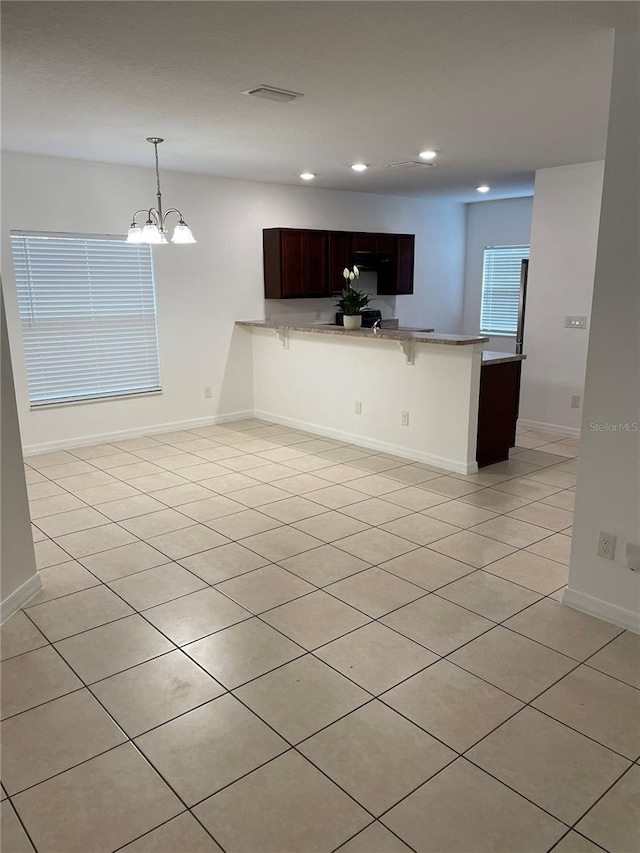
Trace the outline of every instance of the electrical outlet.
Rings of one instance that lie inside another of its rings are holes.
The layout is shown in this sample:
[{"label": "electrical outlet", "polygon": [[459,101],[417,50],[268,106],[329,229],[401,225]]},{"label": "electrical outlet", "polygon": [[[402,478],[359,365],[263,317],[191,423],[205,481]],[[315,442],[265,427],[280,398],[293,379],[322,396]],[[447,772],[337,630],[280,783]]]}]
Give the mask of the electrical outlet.
[{"label": "electrical outlet", "polygon": [[404,426],[409,426],[409,412],[407,411],[402,411],[401,414],[401,425]]},{"label": "electrical outlet", "polygon": [[356,400],[354,406],[354,410],[356,415],[361,415],[362,411],[362,402],[358,400]]},{"label": "electrical outlet", "polygon": [[603,532],[599,532],[597,555],[605,559],[613,560],[615,551],[616,537],[614,534]]},{"label": "electrical outlet", "polygon": [[574,408],[579,409],[580,407],[581,398],[580,395],[571,395],[571,407]]},{"label": "electrical outlet", "polygon": [[211,398],[212,396],[212,387],[210,386],[204,386],[204,397],[207,398]]}]

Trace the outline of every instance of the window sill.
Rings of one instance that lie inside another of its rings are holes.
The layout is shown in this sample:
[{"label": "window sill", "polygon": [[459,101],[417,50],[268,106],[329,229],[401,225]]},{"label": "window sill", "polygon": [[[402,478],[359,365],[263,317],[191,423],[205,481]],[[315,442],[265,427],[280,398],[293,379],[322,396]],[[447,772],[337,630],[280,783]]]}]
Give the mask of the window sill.
[{"label": "window sill", "polygon": [[92,398],[62,401],[55,401],[44,403],[30,404],[30,411],[33,412],[55,408],[65,408],[71,406],[86,405],[100,403],[105,403],[143,397],[158,396],[163,394],[163,388],[151,391],[144,391],[127,394],[117,394]]}]

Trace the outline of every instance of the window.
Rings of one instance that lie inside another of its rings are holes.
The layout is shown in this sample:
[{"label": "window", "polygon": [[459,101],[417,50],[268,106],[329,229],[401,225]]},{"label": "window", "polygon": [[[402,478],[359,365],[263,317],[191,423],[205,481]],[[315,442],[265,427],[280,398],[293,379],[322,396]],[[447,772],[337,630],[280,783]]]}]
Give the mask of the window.
[{"label": "window", "polygon": [[146,244],[127,244],[124,237],[12,232],[11,237],[31,407],[125,396],[161,390],[157,336],[155,298],[151,247]]},{"label": "window", "polygon": [[521,268],[521,260],[529,258],[529,246],[485,247],[484,254],[480,330],[481,334],[512,336],[517,334],[519,307]]}]

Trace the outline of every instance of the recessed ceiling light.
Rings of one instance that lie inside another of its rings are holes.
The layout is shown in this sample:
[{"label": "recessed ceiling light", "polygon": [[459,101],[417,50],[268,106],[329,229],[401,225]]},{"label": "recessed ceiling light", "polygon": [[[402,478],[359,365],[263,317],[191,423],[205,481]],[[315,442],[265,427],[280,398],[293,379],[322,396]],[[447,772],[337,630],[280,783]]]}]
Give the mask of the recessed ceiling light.
[{"label": "recessed ceiling light", "polygon": [[420,158],[427,160],[432,160],[436,158],[438,152],[434,150],[426,150],[419,153]]},{"label": "recessed ceiling light", "polygon": [[368,165],[363,163],[354,163],[351,167],[353,170],[358,172],[365,171],[368,167]]},{"label": "recessed ceiling light", "polygon": [[312,180],[317,176],[313,173],[309,172],[304,172],[300,174],[300,178],[306,181],[308,181]]},{"label": "recessed ceiling light", "polygon": [[476,188],[478,192],[482,193],[486,193],[490,191],[491,187],[487,185],[481,185]]}]

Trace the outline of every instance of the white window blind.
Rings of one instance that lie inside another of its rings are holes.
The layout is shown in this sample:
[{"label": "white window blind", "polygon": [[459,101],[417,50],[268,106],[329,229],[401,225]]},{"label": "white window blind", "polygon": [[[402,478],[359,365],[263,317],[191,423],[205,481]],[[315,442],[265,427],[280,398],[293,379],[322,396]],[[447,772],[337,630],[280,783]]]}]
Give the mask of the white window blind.
[{"label": "white window blind", "polygon": [[515,336],[517,332],[521,270],[521,261],[529,257],[529,246],[504,246],[485,248],[484,253],[480,333],[485,334]]},{"label": "white window blind", "polygon": [[116,397],[161,390],[157,336],[155,295],[151,247],[146,244],[127,244],[124,237],[12,232],[11,236],[31,407]]}]

